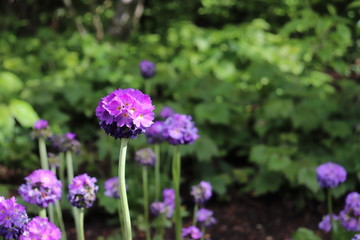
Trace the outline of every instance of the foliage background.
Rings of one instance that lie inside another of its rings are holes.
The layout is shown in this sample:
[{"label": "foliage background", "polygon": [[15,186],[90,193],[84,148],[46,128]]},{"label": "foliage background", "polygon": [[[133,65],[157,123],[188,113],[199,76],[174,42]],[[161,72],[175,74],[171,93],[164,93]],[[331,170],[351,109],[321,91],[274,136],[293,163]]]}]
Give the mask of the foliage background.
[{"label": "foliage background", "polygon": [[[0,164],[2,169],[20,169],[25,172],[33,171],[38,165],[36,145],[29,136],[32,124],[39,117],[49,120],[55,133],[76,132],[83,145],[82,152],[77,158],[77,171],[87,171],[103,180],[111,175],[118,148],[117,143],[100,131],[94,113],[97,102],[115,88],[144,88],[144,82],[139,73],[138,64],[140,60],[147,59],[157,63],[157,76],[151,80],[152,90],[151,96],[158,112],[164,106],[170,106],[178,112],[192,115],[200,131],[201,138],[193,145],[185,148],[186,181],[194,183],[202,179],[211,181],[219,199],[226,200],[229,189],[236,190],[238,194],[248,193],[257,196],[269,193],[289,194],[301,204],[308,198],[324,199],[316,181],[314,168],[322,162],[333,161],[342,164],[349,172],[348,181],[333,193],[337,198],[358,186],[360,175],[358,126],[360,93],[359,26],[360,1],[278,0],[239,1],[231,0],[216,1],[212,0],[177,1],[149,0],[144,2],[144,10],[137,18],[133,8],[129,8],[131,23],[119,27],[114,22],[121,15],[116,8],[127,1],[104,0],[58,1],[17,0],[0,2]],[[143,137],[133,143],[133,150],[145,145]],[[129,1],[133,6],[142,6],[143,1]]]}]

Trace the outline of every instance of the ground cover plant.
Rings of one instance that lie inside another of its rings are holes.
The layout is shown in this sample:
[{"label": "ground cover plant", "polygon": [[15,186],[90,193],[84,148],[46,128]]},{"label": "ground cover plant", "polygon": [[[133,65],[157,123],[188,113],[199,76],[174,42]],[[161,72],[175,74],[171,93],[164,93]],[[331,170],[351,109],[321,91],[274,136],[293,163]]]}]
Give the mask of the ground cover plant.
[{"label": "ground cover plant", "polygon": [[[35,226],[48,224],[34,218],[38,214],[44,217],[44,208],[49,207],[47,217],[63,234],[70,221],[81,239],[92,211],[102,211],[111,216],[105,223],[118,231],[111,237],[136,238],[181,238],[181,227],[185,228],[184,236],[211,238],[214,229],[221,231],[217,206],[240,206],[237,198],[264,199],[278,197],[291,203],[298,212],[305,212],[312,204],[321,208],[317,223],[292,233],[292,239],[342,238],[351,239],[358,230],[356,203],[359,181],[359,148],[358,117],[359,83],[358,37],[359,1],[329,1],[257,1],[249,4],[231,0],[220,2],[201,0],[184,3],[155,0],[149,1],[98,1],[54,1],[44,4],[37,1],[27,0],[22,2],[6,1],[0,3],[0,170],[2,205],[20,209],[18,228],[26,228],[25,222]],[[339,164],[346,172],[346,179],[337,186],[326,186],[318,182],[317,167],[329,162]],[[199,199],[200,186],[208,190],[211,183],[212,205]],[[48,183],[33,181],[46,175],[58,188],[52,191]],[[137,103],[149,101],[145,95],[152,99],[145,109]],[[27,195],[35,185],[38,189],[35,195]],[[53,229],[55,238],[60,235],[50,223],[49,230]],[[124,107],[118,105],[138,96]],[[74,191],[69,202],[66,195],[70,190]],[[127,154],[126,175],[124,169],[125,150]],[[10,228],[4,217],[1,225]],[[130,206],[128,213],[125,201],[126,197]],[[67,189],[74,179],[78,183]],[[62,184],[60,198],[58,180]],[[20,234],[16,227],[13,234]],[[120,145],[123,150],[119,157]]]}]

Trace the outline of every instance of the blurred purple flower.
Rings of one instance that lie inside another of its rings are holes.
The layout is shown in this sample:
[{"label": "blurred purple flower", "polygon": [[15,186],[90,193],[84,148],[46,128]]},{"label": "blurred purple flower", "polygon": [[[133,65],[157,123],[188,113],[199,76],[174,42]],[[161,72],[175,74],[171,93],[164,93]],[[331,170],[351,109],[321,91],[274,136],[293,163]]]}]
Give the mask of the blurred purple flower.
[{"label": "blurred purple flower", "polygon": [[57,240],[61,239],[61,231],[57,228],[55,224],[49,222],[47,218],[43,218],[36,216],[38,217],[35,217],[28,223],[24,229],[24,231],[21,235],[19,239],[20,240]]},{"label": "blurred purple flower", "polygon": [[76,207],[79,208],[87,208],[91,207],[96,199],[96,193],[98,190],[98,186],[95,185],[96,181],[97,182],[96,178],[88,176],[87,174],[82,174],[73,178],[73,180],[71,184],[69,184],[69,191],[68,198],[71,204]]},{"label": "blurred purple flower", "polygon": [[52,133],[49,127],[48,121],[41,119],[40,119],[34,123],[32,132],[31,133],[31,137],[35,139],[40,138],[48,138],[52,136]]},{"label": "blurred purple flower", "polygon": [[144,60],[139,63],[139,67],[141,72],[142,77],[145,79],[152,78],[156,73],[156,66],[153,62],[146,60]]},{"label": "blurred purple flower", "polygon": [[155,154],[151,148],[145,148],[143,149],[137,150],[135,154],[135,161],[139,164],[145,166],[154,166],[156,161],[156,157]]},{"label": "blurred purple flower", "polygon": [[27,181],[19,187],[19,193],[25,201],[43,208],[47,207],[49,204],[53,204],[57,200],[61,199],[62,188],[62,184],[60,180],[58,180],[53,172],[49,170],[38,169],[34,171],[24,179]]},{"label": "blurred purple flower", "polygon": [[48,122],[47,120],[39,119],[39,120],[35,122],[33,128],[37,130],[44,129],[48,127]]},{"label": "blurred purple flower", "polygon": [[62,152],[71,151],[75,153],[79,153],[80,149],[80,143],[76,138],[76,134],[72,133],[67,133],[63,135],[56,135],[51,138],[52,146],[54,149],[55,147],[56,152]]},{"label": "blurred purple flower", "polygon": [[[324,216],[322,220],[318,225],[319,229],[323,230],[323,231],[327,232],[331,231],[332,225],[330,220],[330,216],[329,214],[325,216]],[[338,215],[333,214],[332,216],[333,220],[334,221],[338,221],[340,219]]]},{"label": "blurred purple flower", "polygon": [[160,112],[160,116],[165,119],[173,115],[174,114],[174,110],[170,107],[166,106],[165,107],[164,106]]},{"label": "blurred purple flower", "polygon": [[187,115],[179,114],[176,113],[166,119],[164,123],[164,127],[163,134],[164,138],[171,144],[173,145],[186,144],[191,144],[199,137],[198,133],[198,129],[196,128],[191,116]]},{"label": "blurred purple flower", "polygon": [[202,236],[202,234],[200,230],[195,226],[190,226],[186,228],[182,228],[182,232],[181,236],[185,239],[183,240],[196,240],[201,238]]},{"label": "blurred purple flower", "polygon": [[317,179],[320,186],[320,187],[327,188],[333,188],[338,186],[338,185],[346,180],[346,176],[347,174],[345,169],[340,165],[332,162],[328,162],[317,167],[316,171],[317,175]]},{"label": "blurred purple flower", "polygon": [[354,240],[360,240],[360,234],[355,234],[353,238],[351,239]]},{"label": "blurred purple flower", "polygon": [[175,206],[175,191],[172,189],[164,189],[163,192],[163,202],[157,201],[152,203],[150,206],[151,211],[153,215],[157,216],[161,214],[165,214],[167,218],[171,218],[173,214]]},{"label": "blurred purple flower", "polygon": [[163,195],[163,202],[167,205],[173,208],[175,208],[175,190],[170,188],[168,189],[164,189],[162,193]]},{"label": "blurred purple flower", "polygon": [[20,234],[23,232],[23,229],[29,220],[26,212],[25,207],[17,203],[15,197],[8,199],[3,198],[5,197],[0,196],[0,236],[2,236],[6,239],[18,239]]},{"label": "blurred purple flower", "polygon": [[347,195],[344,209],[339,213],[341,224],[346,230],[351,231],[360,231],[360,214],[359,210],[360,200],[360,196],[357,192],[352,192]]},{"label": "blurred purple flower", "polygon": [[191,193],[191,194],[194,198],[194,201],[197,203],[203,203],[207,201],[211,198],[212,194],[212,186],[209,182],[203,181],[201,181],[198,185],[192,186]]},{"label": "blurred purple flower", "polygon": [[104,185],[105,189],[104,195],[110,197],[116,198],[120,198],[118,183],[118,177],[112,177],[106,181]]},{"label": "blurred purple flower", "polygon": [[153,114],[154,107],[149,96],[144,94],[140,91],[129,88],[130,89],[119,89],[114,91],[100,100],[96,109],[96,116],[98,117],[101,128],[105,130],[106,133],[116,138],[134,138],[139,134],[145,132],[146,129],[152,125],[154,117],[154,112]]},{"label": "blurred purple flower", "polygon": [[213,216],[213,211],[212,211],[208,209],[202,208],[198,210],[197,215],[197,221],[205,225],[205,226],[209,226],[215,224],[216,222],[215,218]]},{"label": "blurred purple flower", "polygon": [[155,121],[148,129],[146,129],[145,133],[147,141],[150,144],[155,144],[163,142],[165,140],[163,136],[163,131],[164,127],[163,126],[163,122],[159,121]]}]

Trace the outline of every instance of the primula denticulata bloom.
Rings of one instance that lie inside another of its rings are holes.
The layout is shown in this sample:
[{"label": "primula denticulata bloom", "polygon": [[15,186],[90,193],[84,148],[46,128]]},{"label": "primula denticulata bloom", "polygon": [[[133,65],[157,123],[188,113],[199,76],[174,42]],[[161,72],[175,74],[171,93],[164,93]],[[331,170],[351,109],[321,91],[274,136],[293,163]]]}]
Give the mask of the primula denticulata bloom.
[{"label": "primula denticulata bloom", "polygon": [[182,228],[182,232],[181,236],[186,240],[196,240],[201,238],[202,236],[202,232],[195,226],[190,226],[186,228]]},{"label": "primula denticulata bloom", "polygon": [[154,77],[156,73],[156,67],[155,63],[152,62],[147,60],[144,60],[139,63],[139,66],[142,77],[145,79],[148,79]]},{"label": "primula denticulata bloom", "polygon": [[198,185],[192,186],[191,193],[191,194],[194,198],[194,201],[197,203],[203,203],[207,201],[211,198],[212,194],[212,186],[209,182],[203,181],[201,181]]},{"label": "primula denticulata bloom", "polygon": [[25,226],[24,231],[20,237],[19,240],[57,240],[61,239],[61,231],[57,228],[55,224],[49,222],[47,218],[35,217]]},{"label": "primula denticulata bloom", "polygon": [[97,182],[96,178],[88,176],[87,174],[83,174],[73,178],[73,180],[71,184],[69,184],[69,192],[68,196],[70,203],[74,206],[78,208],[88,208],[92,206],[96,199],[96,193],[98,190],[98,186],[95,185],[96,181]]},{"label": "primula denticulata bloom", "polygon": [[316,171],[317,175],[317,180],[321,188],[333,188],[338,186],[338,185],[346,180],[347,173],[345,169],[340,165],[332,162],[328,162],[317,167]]}]

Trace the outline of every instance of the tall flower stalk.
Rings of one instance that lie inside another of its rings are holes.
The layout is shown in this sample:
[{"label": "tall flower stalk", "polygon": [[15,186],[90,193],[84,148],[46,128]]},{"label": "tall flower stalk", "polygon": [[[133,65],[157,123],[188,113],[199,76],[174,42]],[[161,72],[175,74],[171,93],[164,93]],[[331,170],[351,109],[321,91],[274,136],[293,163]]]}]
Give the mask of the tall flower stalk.
[{"label": "tall flower stalk", "polygon": [[160,146],[159,144],[155,144],[154,146],[154,150],[156,159],[155,166],[155,199],[158,200],[159,200],[160,196],[161,185],[160,176]]},{"label": "tall flower stalk", "polygon": [[172,164],[172,168],[173,184],[175,192],[175,210],[174,214],[175,228],[175,232],[176,240],[180,240],[181,238],[181,229],[182,225],[180,203],[180,188],[181,168],[181,164],[180,160],[181,158],[179,148],[179,146],[175,146],[174,151],[173,161]]}]

